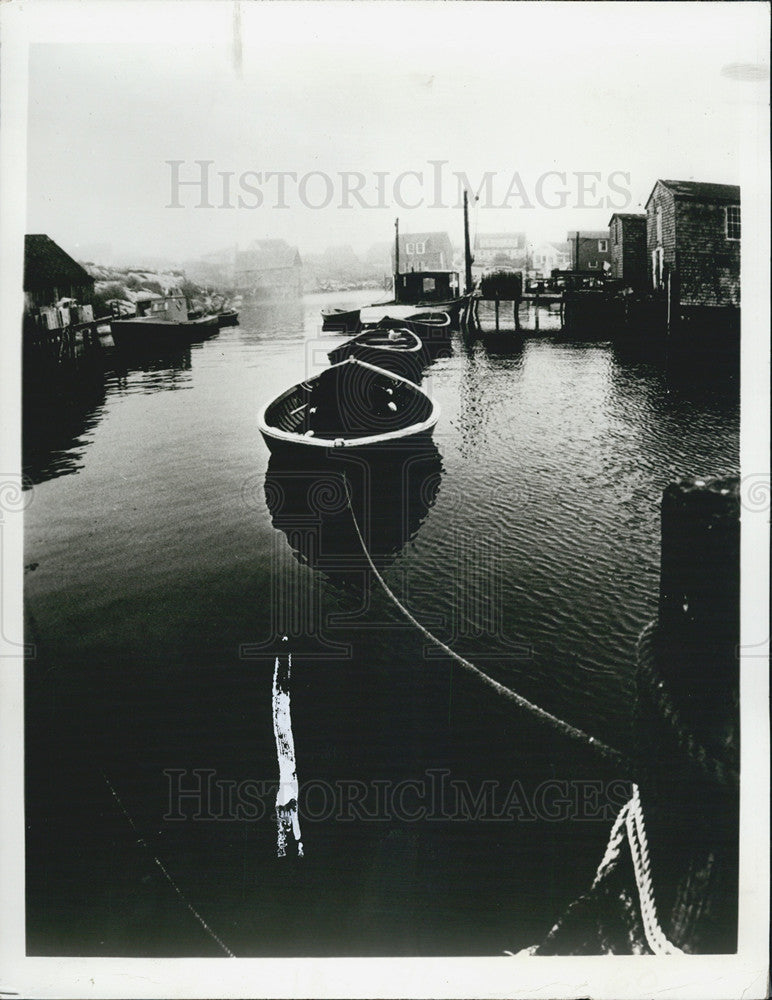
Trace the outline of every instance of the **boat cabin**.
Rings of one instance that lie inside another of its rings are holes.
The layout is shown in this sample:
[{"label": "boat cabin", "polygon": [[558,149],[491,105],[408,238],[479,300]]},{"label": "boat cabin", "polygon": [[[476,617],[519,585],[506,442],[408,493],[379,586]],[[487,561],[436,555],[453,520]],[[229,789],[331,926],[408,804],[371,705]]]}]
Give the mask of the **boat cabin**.
[{"label": "boat cabin", "polygon": [[137,303],[137,315],[146,317],[157,321],[180,322],[188,322],[188,308],[185,296],[171,296],[166,298],[151,300]]},{"label": "boat cabin", "polygon": [[396,303],[414,304],[438,302],[445,302],[460,297],[460,284],[458,272],[450,271],[414,271],[398,274],[396,278],[395,299]]}]

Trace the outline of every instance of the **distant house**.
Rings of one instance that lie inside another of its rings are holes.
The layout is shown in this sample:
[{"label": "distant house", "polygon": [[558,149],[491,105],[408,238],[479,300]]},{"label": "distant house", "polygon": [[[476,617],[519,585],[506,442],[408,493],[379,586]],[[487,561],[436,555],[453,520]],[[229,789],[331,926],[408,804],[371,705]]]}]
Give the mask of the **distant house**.
[{"label": "distant house", "polygon": [[[399,234],[399,273],[407,273],[417,271],[442,271],[451,269],[453,265],[453,247],[447,232],[426,232],[413,234]],[[391,253],[392,270],[395,266],[395,254],[393,246]]]},{"label": "distant house", "polygon": [[739,186],[689,181],[657,180],[646,204],[647,222],[647,249],[651,284],[655,289],[666,288],[669,273],[677,275],[681,307],[740,307],[740,253],[741,235],[740,190]]},{"label": "distant house", "polygon": [[475,267],[484,271],[490,271],[498,269],[513,270],[522,270],[526,268],[527,248],[526,234],[522,232],[502,232],[498,233],[479,233],[475,239],[473,253]]},{"label": "distant house", "polygon": [[614,213],[609,222],[609,229],[611,253],[611,277],[622,282],[624,286],[639,291],[646,287],[647,279],[647,216],[642,213]]},{"label": "distant house", "polygon": [[532,245],[530,249],[528,275],[532,278],[549,278],[554,270],[558,269],[563,270],[569,268],[571,259],[569,245],[564,242],[546,242]]},{"label": "distant house", "polygon": [[235,263],[235,285],[241,293],[257,300],[274,301],[300,297],[302,293],[302,263],[298,249],[290,245],[283,240],[255,240],[246,251],[237,252]]},{"label": "distant house", "polygon": [[611,265],[611,255],[609,247],[609,230],[599,231],[578,231],[568,232],[566,239],[570,246],[570,266],[572,270],[605,272],[609,270]]},{"label": "distant house", "polygon": [[77,262],[46,234],[25,235],[24,281],[25,311],[29,316],[35,314],[43,307],[53,306],[63,298],[74,299],[81,303],[90,303],[93,297],[94,278]]}]

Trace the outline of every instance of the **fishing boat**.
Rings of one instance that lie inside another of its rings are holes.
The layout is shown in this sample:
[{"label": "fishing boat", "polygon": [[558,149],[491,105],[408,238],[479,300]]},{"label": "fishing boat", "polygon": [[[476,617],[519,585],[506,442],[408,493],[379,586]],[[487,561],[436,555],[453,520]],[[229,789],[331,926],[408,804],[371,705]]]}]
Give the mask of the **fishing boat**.
[{"label": "fishing boat", "polygon": [[336,364],[350,357],[359,358],[385,370],[397,373],[413,381],[418,381],[423,367],[429,360],[424,350],[421,338],[413,331],[402,326],[389,324],[380,324],[372,328],[365,330],[327,353],[331,363]]},{"label": "fishing boat", "polygon": [[291,451],[297,454],[319,449],[381,449],[396,441],[423,437],[431,434],[439,416],[439,405],[409,379],[351,356],[316,376],[292,387],[264,406],[258,416],[258,426],[271,452]]},{"label": "fishing boat", "polygon": [[111,320],[110,326],[114,343],[119,347],[170,345],[188,344],[198,339],[203,339],[217,331],[218,321],[216,316],[205,316],[194,319],[189,319],[187,303],[184,296],[173,296],[162,299],[153,300],[144,314],[129,318]]},{"label": "fishing boat", "polygon": [[322,310],[322,330],[348,333],[357,332],[367,321],[366,314],[368,310],[382,309],[387,310],[391,307],[411,306],[426,313],[447,313],[454,328],[460,325],[463,310],[468,306],[473,291],[472,264],[473,260],[470,247],[468,207],[468,195],[465,189],[463,198],[464,216],[464,251],[465,259],[464,290],[459,272],[448,269],[427,270],[421,269],[400,270],[400,243],[399,220],[395,220],[395,238],[393,283],[394,295],[393,299],[354,309],[334,308]]}]

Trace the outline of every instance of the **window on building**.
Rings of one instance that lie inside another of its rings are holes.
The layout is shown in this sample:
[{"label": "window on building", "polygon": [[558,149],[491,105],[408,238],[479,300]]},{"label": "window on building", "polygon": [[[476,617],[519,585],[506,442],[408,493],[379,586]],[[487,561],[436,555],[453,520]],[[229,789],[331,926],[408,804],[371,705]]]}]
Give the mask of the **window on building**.
[{"label": "window on building", "polygon": [[656,235],[657,243],[660,244],[662,243],[662,214],[661,207],[658,206],[656,209]]},{"label": "window on building", "polygon": [[415,250],[416,254],[424,254],[426,251],[426,242],[416,242],[415,246]]},{"label": "window on building", "polygon": [[411,242],[406,242],[406,253],[409,255],[413,255],[415,252],[415,244]]},{"label": "window on building", "polygon": [[619,223],[617,223],[614,228],[614,246],[618,245],[619,241]]},{"label": "window on building", "polygon": [[726,207],[726,238],[732,240],[741,240],[741,217],[740,206],[731,205]]},{"label": "window on building", "polygon": [[588,262],[588,268],[591,269],[597,269],[598,267],[598,262],[597,260],[593,260]]},{"label": "window on building", "polygon": [[434,292],[436,289],[436,282],[434,278],[423,278],[423,293]]},{"label": "window on building", "polygon": [[598,240],[598,252],[602,253],[607,252],[608,248],[608,240]]}]

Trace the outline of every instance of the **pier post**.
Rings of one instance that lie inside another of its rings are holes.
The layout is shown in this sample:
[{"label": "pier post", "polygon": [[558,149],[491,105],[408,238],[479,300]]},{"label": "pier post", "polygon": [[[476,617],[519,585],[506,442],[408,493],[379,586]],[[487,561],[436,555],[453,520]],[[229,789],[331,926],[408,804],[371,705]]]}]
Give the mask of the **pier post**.
[{"label": "pier post", "polygon": [[540,327],[539,322],[539,301],[538,290],[535,295],[534,303],[535,313],[535,330],[539,331]]},{"label": "pier post", "polygon": [[497,294],[494,300],[495,312],[495,329],[498,333],[500,328],[499,317],[499,310],[500,304],[498,295]]},{"label": "pier post", "polygon": [[658,911],[664,932],[674,944],[689,952],[732,952],[736,946],[737,912],[737,863],[739,832],[738,750],[739,735],[739,550],[740,530],[738,478],[691,478],[674,483],[664,491],[661,512],[662,549],[658,620],[643,631],[639,644],[636,679],[638,693],[635,716],[636,776],[644,809]]}]

